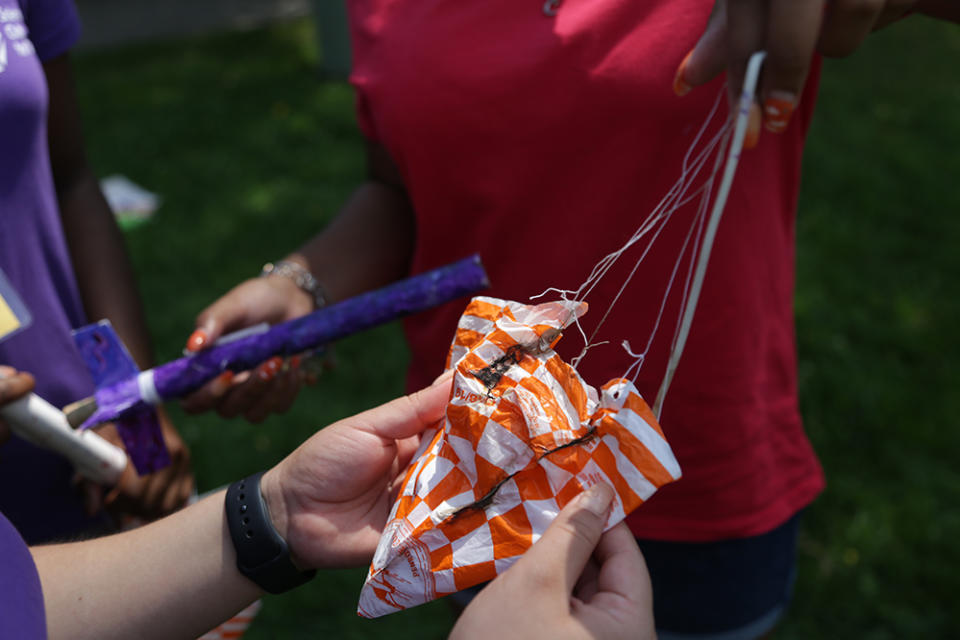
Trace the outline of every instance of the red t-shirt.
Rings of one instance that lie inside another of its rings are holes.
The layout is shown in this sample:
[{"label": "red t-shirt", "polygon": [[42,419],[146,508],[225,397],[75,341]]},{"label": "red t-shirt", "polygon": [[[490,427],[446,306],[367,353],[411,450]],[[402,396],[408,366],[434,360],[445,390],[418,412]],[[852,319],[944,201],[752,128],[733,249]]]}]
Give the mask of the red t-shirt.
[{"label": "red t-shirt", "polygon": [[[679,177],[684,155],[722,87],[722,78],[679,99],[671,91],[674,70],[702,31],[712,3],[699,0],[563,0],[555,17],[545,16],[541,0],[491,0],[455,3],[437,0],[354,0],[350,6],[359,120],[366,135],[385,146],[402,173],[418,219],[413,272],[427,270],[478,251],[493,282],[488,295],[523,301],[551,286],[576,290],[600,258],[620,247]],[[695,541],[752,535],[770,530],[810,502],[823,486],[822,472],[803,431],[797,405],[795,344],[792,305],[794,274],[794,224],[803,141],[811,119],[818,68],[786,133],[762,135],[759,147],[743,156],[716,240],[690,337],[662,412],[662,427],[682,466],[684,477],[663,489],[627,520],[641,537]],[[677,211],[597,337],[611,343],[592,349],[577,369],[595,387],[623,374],[631,359],[619,345],[626,338],[637,348],[650,337],[669,276],[695,211],[692,205]],[[408,384],[415,389],[429,383],[441,370],[463,303],[458,302],[419,315],[405,324],[412,357]],[[669,299],[663,321],[637,383],[651,404],[661,381],[678,312],[680,285]],[[637,252],[628,254],[588,298],[593,311],[583,319],[588,329],[600,318],[638,256]],[[573,331],[557,347],[569,360],[583,345]]]}]

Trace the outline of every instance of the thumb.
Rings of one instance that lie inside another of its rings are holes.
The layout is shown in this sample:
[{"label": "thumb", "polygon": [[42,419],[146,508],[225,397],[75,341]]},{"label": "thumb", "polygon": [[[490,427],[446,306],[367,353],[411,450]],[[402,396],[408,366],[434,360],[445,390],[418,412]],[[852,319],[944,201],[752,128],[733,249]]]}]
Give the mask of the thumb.
[{"label": "thumb", "polygon": [[428,387],[409,395],[401,397],[375,408],[343,421],[357,428],[372,432],[378,436],[395,440],[401,440],[418,434],[439,421],[443,416],[446,405],[450,398],[453,374],[452,370],[441,375]]},{"label": "thumb", "polygon": [[552,573],[551,580],[562,581],[567,594],[571,593],[588,561],[598,544],[603,533],[608,513],[614,497],[614,490],[604,482],[598,482],[567,504],[542,536],[523,557],[520,562],[541,568],[541,572]]},{"label": "thumb", "polygon": [[[252,278],[239,284],[201,311],[196,318],[196,329],[187,341],[187,350],[196,351],[208,347],[225,334],[232,331],[243,329],[262,322],[274,323],[282,321],[294,316],[290,314],[284,295],[273,291],[273,287],[262,278]],[[282,277],[281,282],[288,282],[296,291],[296,285]]]},{"label": "thumb", "polygon": [[0,405],[16,400],[30,392],[34,387],[34,379],[31,374],[24,372],[20,372],[12,367],[6,366],[0,366]]},{"label": "thumb", "polygon": [[244,294],[234,294],[236,289],[223,296],[199,313],[196,319],[196,328],[187,341],[187,350],[196,351],[210,346],[226,332],[243,326],[250,321],[244,302]]},{"label": "thumb", "polygon": [[186,347],[188,351],[198,351],[214,343],[219,337],[222,331],[221,324],[216,317],[211,311],[213,306],[200,313],[196,320],[196,328],[189,337],[186,343]]}]

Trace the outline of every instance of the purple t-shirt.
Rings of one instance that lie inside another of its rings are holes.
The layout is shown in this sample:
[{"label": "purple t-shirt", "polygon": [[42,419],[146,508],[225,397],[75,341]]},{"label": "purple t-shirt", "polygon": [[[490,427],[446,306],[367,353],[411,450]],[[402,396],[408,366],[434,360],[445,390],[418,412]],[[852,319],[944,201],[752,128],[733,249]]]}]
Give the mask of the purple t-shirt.
[{"label": "purple t-shirt", "polygon": [[[33,326],[0,343],[0,362],[33,373],[37,381],[37,393],[58,407],[91,394],[92,382],[72,342],[69,330],[86,323],[59,216],[47,142],[48,95],[42,63],[66,52],[78,38],[80,25],[71,0],[0,0],[0,199],[0,266],[33,314]],[[80,500],[70,482],[74,471],[66,459],[14,438],[0,449],[0,509],[31,543],[73,533],[88,524]]]},{"label": "purple t-shirt", "polygon": [[4,516],[0,512],[0,639],[34,640],[46,638],[44,606],[40,582],[33,559],[24,541]]}]

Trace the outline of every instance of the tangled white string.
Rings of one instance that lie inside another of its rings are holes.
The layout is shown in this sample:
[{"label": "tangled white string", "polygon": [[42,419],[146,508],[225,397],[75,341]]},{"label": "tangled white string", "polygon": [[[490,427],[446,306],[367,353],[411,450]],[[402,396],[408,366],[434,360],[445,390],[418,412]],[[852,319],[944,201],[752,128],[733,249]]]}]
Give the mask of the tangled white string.
[{"label": "tangled white string", "polygon": [[[672,340],[667,366],[653,408],[655,415],[660,418],[664,400],[684,349],[698,300],[716,232],[736,170],[745,137],[749,113],[765,53],[759,51],[750,58],[736,113],[731,115],[717,133],[703,142],[706,132],[716,116],[726,91],[722,89],[684,156],[680,176],[660,202],[641,222],[637,229],[620,248],[604,257],[595,265],[587,279],[575,290],[549,288],[531,299],[553,293],[565,300],[585,301],[597,285],[628,250],[643,239],[647,241],[632,268],[588,337],[579,320],[574,320],[584,342],[583,350],[570,363],[576,368],[590,349],[607,342],[595,342],[595,338],[668,222],[680,208],[699,198],[696,211],[671,271],[654,324],[642,350],[636,353],[625,339],[621,345],[633,360],[622,377],[636,380],[662,322],[665,308],[681,268],[686,265],[676,328]],[[722,167],[723,173],[711,209],[710,205],[715,180]]]}]

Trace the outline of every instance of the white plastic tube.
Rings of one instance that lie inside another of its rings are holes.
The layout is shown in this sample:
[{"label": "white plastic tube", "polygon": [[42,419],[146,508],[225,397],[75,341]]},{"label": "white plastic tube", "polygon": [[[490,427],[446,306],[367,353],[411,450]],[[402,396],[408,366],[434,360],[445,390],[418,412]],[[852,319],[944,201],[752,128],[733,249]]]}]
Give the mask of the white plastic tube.
[{"label": "white plastic tube", "polygon": [[754,101],[761,68],[766,55],[766,51],[760,51],[753,54],[749,59],[738,103],[738,110],[734,117],[734,127],[733,136],[728,149],[725,167],[703,238],[699,255],[676,338],[669,357],[667,368],[653,407],[653,412],[659,421],[665,398],[685,346],[703,282],[718,225],[725,207],[741,154],[748,124],[750,108]]},{"label": "white plastic tube", "polygon": [[69,424],[63,412],[35,394],[32,393],[0,408],[0,416],[18,436],[38,446],[56,451],[70,460],[81,475],[97,483],[112,486],[116,483],[127,464],[127,457],[124,450],[112,444],[92,431],[76,431]]}]

